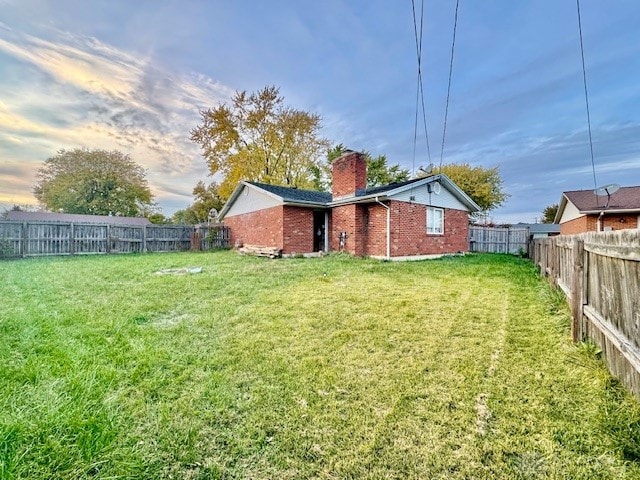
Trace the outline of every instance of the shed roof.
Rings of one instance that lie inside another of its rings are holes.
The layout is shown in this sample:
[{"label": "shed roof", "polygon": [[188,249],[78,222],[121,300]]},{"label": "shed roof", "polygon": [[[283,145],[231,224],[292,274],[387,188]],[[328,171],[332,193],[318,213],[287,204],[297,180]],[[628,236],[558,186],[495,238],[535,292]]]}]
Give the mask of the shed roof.
[{"label": "shed roof", "polygon": [[121,225],[135,225],[139,226],[152,224],[149,219],[142,217],[130,217],[116,216],[94,215],[75,214],[46,212],[38,212],[16,211],[11,211],[7,212],[7,220],[12,221],[20,221],[24,222],[31,221],[64,222],[87,223],[93,223]]}]

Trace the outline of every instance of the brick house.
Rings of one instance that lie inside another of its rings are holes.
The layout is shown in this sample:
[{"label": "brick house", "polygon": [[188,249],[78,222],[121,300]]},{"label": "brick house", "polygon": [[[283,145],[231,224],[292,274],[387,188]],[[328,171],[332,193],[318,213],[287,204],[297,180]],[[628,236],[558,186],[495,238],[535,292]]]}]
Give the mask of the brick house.
[{"label": "brick house", "polygon": [[640,222],[640,186],[632,186],[630,187],[623,187],[611,194],[609,198],[595,195],[594,190],[584,190],[563,192],[554,222],[560,225],[560,232],[563,236],[591,231],[607,231],[639,228]]},{"label": "brick house", "polygon": [[220,220],[230,228],[231,243],[279,248],[283,254],[302,254],[314,252],[345,251],[353,255],[381,258],[415,257],[448,254],[468,251],[468,235],[469,213],[479,211],[479,206],[446,176],[442,174],[366,189],[366,160],[364,154],[348,151],[332,163],[332,192],[311,191],[246,181],[239,184],[220,213]]}]

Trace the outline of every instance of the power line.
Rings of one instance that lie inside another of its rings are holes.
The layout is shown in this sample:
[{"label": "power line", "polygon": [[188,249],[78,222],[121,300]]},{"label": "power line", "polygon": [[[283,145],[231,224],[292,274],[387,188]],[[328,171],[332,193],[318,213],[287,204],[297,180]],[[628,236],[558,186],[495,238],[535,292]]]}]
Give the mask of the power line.
[{"label": "power line", "polygon": [[440,168],[442,167],[444,148],[445,142],[449,103],[450,99],[450,95],[452,76],[454,57],[456,35],[458,16],[459,4],[459,0],[456,0],[456,4],[454,20],[454,24],[452,42],[450,64],[449,72],[447,93],[444,118],[443,131],[441,150],[440,159]]},{"label": "power line", "polygon": [[[594,194],[597,189],[597,185],[595,165],[593,147],[591,123],[587,84],[585,63],[583,41],[580,6],[580,1],[576,0],[579,31],[580,46],[582,65],[583,80],[588,128],[589,143],[594,185]],[[596,193],[596,202],[598,201]]]},{"label": "power line", "polygon": [[418,118],[420,105],[422,109],[422,115],[428,160],[431,164],[431,157],[429,140],[428,135],[423,83],[421,68],[422,45],[424,18],[424,0],[421,1],[420,16],[420,28],[418,33],[417,19],[416,15],[415,0],[412,0],[412,8],[417,59],[418,71],[418,81],[416,95],[416,101],[414,125],[414,145],[413,154],[412,175],[415,175],[415,162],[417,143]]}]

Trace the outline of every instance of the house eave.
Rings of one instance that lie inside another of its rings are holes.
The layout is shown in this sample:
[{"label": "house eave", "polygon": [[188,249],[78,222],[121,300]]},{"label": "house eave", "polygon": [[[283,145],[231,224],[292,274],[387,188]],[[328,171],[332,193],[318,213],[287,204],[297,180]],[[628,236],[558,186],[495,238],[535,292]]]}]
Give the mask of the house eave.
[{"label": "house eave", "polygon": [[285,199],[283,203],[286,206],[305,207],[322,208],[324,209],[329,208],[330,205],[328,203],[316,202],[296,200],[297,201],[290,201]]},{"label": "house eave", "polygon": [[331,202],[326,206],[330,207],[344,206],[342,205],[354,204],[369,203],[374,201],[378,199],[382,201],[388,200],[388,193],[382,194],[373,194],[361,196],[357,196],[342,198]]},{"label": "house eave", "polygon": [[609,214],[631,214],[636,213],[640,214],[640,208],[622,209],[606,209],[602,209],[590,210],[580,211],[581,214],[588,215],[599,215],[600,213]]}]

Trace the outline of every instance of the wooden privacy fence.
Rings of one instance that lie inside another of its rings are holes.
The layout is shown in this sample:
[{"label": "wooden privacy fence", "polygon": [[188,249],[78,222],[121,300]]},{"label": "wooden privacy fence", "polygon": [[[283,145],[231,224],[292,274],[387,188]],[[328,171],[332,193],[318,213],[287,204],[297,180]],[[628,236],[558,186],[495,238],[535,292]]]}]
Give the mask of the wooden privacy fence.
[{"label": "wooden privacy fence", "polygon": [[529,228],[516,228],[480,226],[473,225],[469,227],[469,244],[471,252],[503,253],[518,254],[526,254],[527,252],[529,237]]},{"label": "wooden privacy fence", "polygon": [[178,226],[166,225],[144,225],[140,226],[85,223],[53,222],[24,222],[0,221],[0,258],[58,255],[100,254],[185,251],[190,249],[199,250],[228,247],[229,239],[229,228],[221,225]]},{"label": "wooden privacy fence", "polygon": [[571,236],[562,236],[532,241],[531,258],[543,274],[549,276],[552,281],[565,292],[572,309],[572,333],[574,341],[591,340],[600,347],[610,370],[640,399],[640,230],[624,230],[615,232],[590,233]]}]

